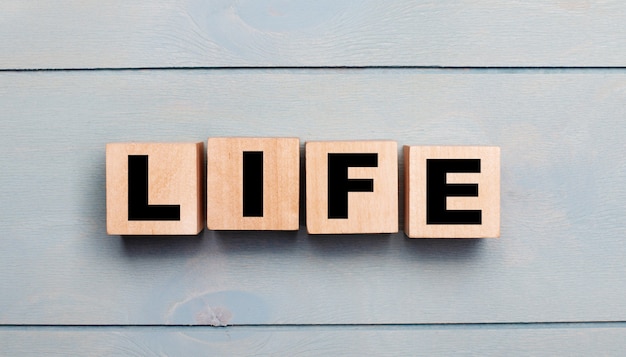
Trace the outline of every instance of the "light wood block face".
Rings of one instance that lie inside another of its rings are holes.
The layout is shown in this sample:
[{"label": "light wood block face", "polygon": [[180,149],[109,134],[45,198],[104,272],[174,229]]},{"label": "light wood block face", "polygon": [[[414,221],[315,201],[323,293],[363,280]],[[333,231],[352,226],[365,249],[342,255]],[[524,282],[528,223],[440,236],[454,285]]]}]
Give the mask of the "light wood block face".
[{"label": "light wood block face", "polygon": [[112,143],[106,145],[106,176],[107,232],[113,235],[197,235],[203,228],[203,143]]},{"label": "light wood block face", "polygon": [[353,141],[349,142],[306,142],[306,209],[307,229],[310,234],[389,233],[398,232],[398,192],[397,143],[393,141]]},{"label": "light wood block face", "polygon": [[405,234],[411,238],[496,238],[500,236],[500,147],[438,146],[404,146],[405,172]]},{"label": "light wood block face", "polygon": [[207,227],[212,230],[299,230],[299,209],[300,147],[298,138],[209,138],[207,148]]}]

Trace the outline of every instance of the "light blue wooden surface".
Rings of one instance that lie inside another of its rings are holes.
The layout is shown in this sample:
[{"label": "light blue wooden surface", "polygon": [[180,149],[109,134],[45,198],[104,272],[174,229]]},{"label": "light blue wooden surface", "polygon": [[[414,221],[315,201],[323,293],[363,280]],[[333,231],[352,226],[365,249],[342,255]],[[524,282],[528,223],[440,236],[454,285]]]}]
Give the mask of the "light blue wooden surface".
[{"label": "light blue wooden surface", "polygon": [[449,355],[460,356],[597,356],[621,356],[626,346],[626,330],[622,324],[605,326],[536,326],[530,327],[508,326],[487,327],[471,326],[461,327],[437,326],[433,327],[411,326],[353,326],[331,327],[309,326],[289,327],[230,327],[222,328],[200,327],[137,327],[133,328],[121,327],[87,328],[68,327],[60,328],[0,328],[0,353],[9,356],[30,356],[34,355],[57,356],[117,356],[121,355],[140,356],[231,356],[235,355],[290,356],[431,356]]},{"label": "light blue wooden surface", "polygon": [[478,0],[466,1],[423,0],[419,1],[343,0],[292,1],[278,0],[147,0],[135,1],[111,0],[104,2],[68,0],[18,1],[0,0],[0,68],[88,68],[214,66],[455,66],[623,66],[626,53],[626,11],[622,1],[563,0],[546,2],[541,0],[511,1]]},{"label": "light blue wooden surface", "polygon": [[[621,223],[626,212],[626,172],[622,114],[626,97],[626,74],[619,71],[567,71],[559,73],[505,71],[373,70],[244,70],[48,72],[1,74],[0,106],[3,110],[1,152],[0,197],[3,203],[2,222],[7,238],[0,241],[2,281],[7,288],[0,297],[2,323],[158,324],[165,323],[186,324],[203,323],[203,313],[216,306],[229,312],[233,324],[401,323],[626,320],[624,240],[626,229]],[[305,140],[393,138],[401,144],[460,144],[499,145],[502,149],[502,238],[498,240],[409,240],[402,235],[308,236],[303,228],[297,234],[270,232],[233,233],[205,231],[199,237],[125,238],[105,234],[104,143],[135,140],[197,141],[212,135],[298,136]]]},{"label": "light blue wooden surface", "polygon": [[[29,71],[0,73],[0,317],[0,355],[61,354],[225,354],[390,354],[561,355],[616,355],[624,350],[624,325],[609,321],[625,321],[626,186],[625,141],[626,70],[565,68],[455,69],[384,68],[238,69]],[[0,2],[0,69],[169,67],[174,66],[536,66],[623,66],[625,48],[622,22],[626,6],[619,2],[498,3],[400,2],[166,2],[143,3],[13,2]],[[393,139],[402,144],[495,145],[502,147],[502,238],[498,240],[408,240],[404,235],[308,236],[303,225],[299,232],[204,232],[198,237],[118,237],[105,234],[104,144],[119,141],[204,141],[208,136],[297,136],[305,140]],[[230,325],[226,328],[164,326],[169,325]],[[446,323],[485,323],[451,326]]]}]

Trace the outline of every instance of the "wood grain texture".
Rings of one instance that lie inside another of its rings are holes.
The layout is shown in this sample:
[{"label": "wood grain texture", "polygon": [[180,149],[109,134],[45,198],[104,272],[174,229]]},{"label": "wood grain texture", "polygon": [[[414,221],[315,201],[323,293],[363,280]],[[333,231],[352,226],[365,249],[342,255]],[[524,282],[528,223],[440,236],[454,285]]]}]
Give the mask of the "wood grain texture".
[{"label": "wood grain texture", "polygon": [[[209,138],[207,146],[207,228],[214,230],[290,230],[295,231],[299,230],[300,147],[298,138]],[[254,179],[261,184],[260,216],[244,216],[244,151],[262,153],[260,173]]]},{"label": "wood grain texture", "polygon": [[[115,235],[197,235],[204,227],[204,211],[203,207],[204,197],[204,157],[203,142],[197,143],[107,143],[106,149],[107,234]],[[134,202],[135,205],[152,206],[152,210],[158,209],[162,211],[165,207],[155,207],[155,205],[166,205],[177,209],[177,219],[160,220],[156,218],[157,214],[145,215],[132,214],[130,195],[130,155],[139,155],[146,156],[145,175],[145,202]]]},{"label": "wood grain texture", "polygon": [[[398,233],[398,154],[397,143],[393,141],[373,141],[362,141],[306,142],[306,226],[308,234],[347,234]],[[331,163],[332,155],[369,155],[373,160],[368,161],[353,157],[349,159],[339,159],[339,166]],[[356,187],[354,181],[366,186],[364,191]],[[342,208],[334,212],[338,206]]]},{"label": "wood grain texture", "polygon": [[331,327],[320,326],[302,327],[245,327],[207,328],[163,327],[47,328],[0,328],[0,353],[9,356],[30,356],[35,355],[58,356],[112,355],[149,356],[250,356],[254,355],[309,356],[331,355],[336,356],[362,356],[366,355],[387,356],[539,356],[612,356],[621,355],[626,347],[626,329],[622,326],[591,326],[569,327],[539,327],[503,326],[499,328],[465,327],[417,327],[413,326]]},{"label": "wood grain texture", "polygon": [[[0,324],[119,324],[416,323],[527,321],[625,320],[626,252],[626,172],[623,116],[626,99],[626,70],[568,71],[505,71],[373,70],[246,70],[38,72],[0,74],[0,203],[0,292]],[[499,240],[409,240],[402,234],[308,236],[303,227],[297,232],[207,232],[191,237],[108,237],[105,228],[105,144],[109,142],[148,141],[202,141],[211,136],[299,136],[301,141],[394,139],[400,145],[484,145],[502,147],[502,234]]]},{"label": "wood grain texture", "polygon": [[380,0],[318,1],[284,1],[266,0],[226,1],[179,0],[86,2],[74,0],[48,0],[44,1],[2,1],[0,7],[0,69],[85,68],[256,66],[501,66],[623,66],[626,53],[626,4],[621,1],[531,1],[503,2],[490,0],[456,1],[422,0],[384,1]]},{"label": "wood grain texture", "polygon": [[[405,234],[411,238],[497,238],[500,234],[500,149],[496,147],[444,146],[404,146],[405,175]],[[455,194],[449,194],[432,188],[436,185],[429,183],[428,165],[427,161],[434,159],[479,159],[478,170],[473,173],[451,170],[445,173],[441,181],[443,185],[465,184],[476,185],[475,197],[457,197],[463,195]],[[479,224],[447,224],[440,222],[428,223],[428,195],[438,195],[443,193],[443,210],[450,211],[466,210],[479,212],[480,216]],[[431,187],[431,193],[427,187]]]}]

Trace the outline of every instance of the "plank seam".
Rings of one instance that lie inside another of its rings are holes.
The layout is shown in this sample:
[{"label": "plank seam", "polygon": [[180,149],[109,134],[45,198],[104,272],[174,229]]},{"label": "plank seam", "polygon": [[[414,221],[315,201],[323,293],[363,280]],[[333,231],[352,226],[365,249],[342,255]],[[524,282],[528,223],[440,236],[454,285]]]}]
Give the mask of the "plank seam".
[{"label": "plank seam", "polygon": [[0,69],[0,72],[75,72],[98,71],[179,71],[204,70],[342,70],[395,69],[440,70],[484,70],[488,71],[493,70],[497,71],[502,70],[538,70],[542,71],[557,70],[625,70],[626,66],[216,66],[212,67],[118,67],[102,68],[98,67],[94,68],[16,68]]},{"label": "plank seam", "polygon": [[597,327],[601,326],[606,327],[626,327],[626,321],[565,321],[557,322],[489,322],[467,323],[392,323],[370,324],[262,324],[235,324],[224,326],[173,324],[62,324],[0,324],[0,328],[202,328],[213,327],[244,328],[291,328],[295,327],[302,328],[374,328],[384,327],[388,328],[399,327],[428,328],[486,328],[490,327],[531,328],[536,328],[540,327],[547,328],[581,327]]}]

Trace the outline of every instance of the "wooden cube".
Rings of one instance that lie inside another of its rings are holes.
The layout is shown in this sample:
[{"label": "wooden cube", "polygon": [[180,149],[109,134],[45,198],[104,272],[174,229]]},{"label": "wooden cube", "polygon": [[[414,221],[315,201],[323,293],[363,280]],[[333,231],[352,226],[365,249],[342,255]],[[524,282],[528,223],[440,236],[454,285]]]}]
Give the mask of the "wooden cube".
[{"label": "wooden cube", "polygon": [[112,143],[106,145],[106,182],[107,228],[108,235],[197,235],[203,228],[203,143],[199,143]]},{"label": "wooden cube", "polygon": [[397,143],[392,141],[349,141],[345,142],[306,142],[306,215],[308,232],[312,234],[378,233],[394,233],[398,231],[398,190]]},{"label": "wooden cube", "polygon": [[298,138],[209,138],[207,148],[207,227],[212,230],[299,230],[300,147]]},{"label": "wooden cube", "polygon": [[497,238],[500,234],[500,147],[440,146],[404,146],[405,175],[405,234],[411,238]]}]

